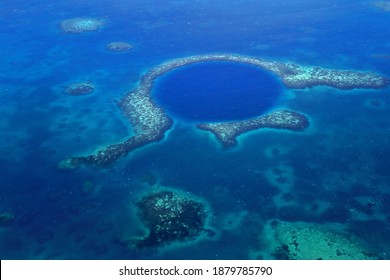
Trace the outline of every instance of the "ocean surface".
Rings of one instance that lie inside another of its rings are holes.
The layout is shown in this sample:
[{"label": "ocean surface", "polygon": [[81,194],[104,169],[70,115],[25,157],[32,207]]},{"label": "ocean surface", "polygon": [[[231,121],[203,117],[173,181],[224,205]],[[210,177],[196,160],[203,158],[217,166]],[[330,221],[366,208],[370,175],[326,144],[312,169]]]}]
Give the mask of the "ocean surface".
[{"label": "ocean surface", "polygon": [[[267,60],[354,71],[370,71],[390,78],[390,1],[331,0],[327,1],[237,0],[233,1],[83,0],[2,0],[0,4],[0,206],[0,259],[277,259],[294,257],[283,243],[291,232],[314,232],[312,244],[299,243],[300,248],[321,242],[328,233],[336,238],[325,249],[313,247],[312,251],[324,252],[337,244],[341,258],[360,258],[356,248],[363,248],[369,257],[390,260],[390,88],[341,90],[324,86],[301,89],[288,89],[274,74],[245,65],[229,63],[203,63],[182,67],[159,78],[151,95],[175,122],[162,141],[141,147],[107,167],[85,166],[69,170],[60,169],[57,163],[66,158],[93,153],[100,148],[123,140],[133,133],[133,129],[123,116],[116,102],[138,84],[141,75],[153,67],[172,59],[203,54],[225,53],[257,57]],[[142,196],[165,188],[185,194],[207,205],[208,219],[204,234],[187,241],[169,242],[160,246],[140,249],[133,242],[148,235],[148,228],[137,207]],[[237,147],[224,148],[211,133],[195,128],[198,122],[241,120],[264,114],[280,108],[298,111],[308,116],[311,126],[300,132],[271,129],[259,129],[239,136]],[[97,30],[76,34],[63,32],[59,25],[65,20],[84,17],[104,20],[104,26]],[[74,96],[63,91],[68,84],[87,81],[96,86],[91,94]],[[118,41],[132,44],[131,50],[117,52],[106,49],[108,43]],[[283,224],[288,231],[272,232],[274,223]]]},{"label": "ocean surface", "polygon": [[233,63],[213,62],[190,65],[173,71],[159,78],[152,93],[156,103],[166,110],[170,116],[188,121],[209,122],[243,120],[261,115],[267,112],[276,103],[282,92],[282,85],[277,76],[257,67]]}]

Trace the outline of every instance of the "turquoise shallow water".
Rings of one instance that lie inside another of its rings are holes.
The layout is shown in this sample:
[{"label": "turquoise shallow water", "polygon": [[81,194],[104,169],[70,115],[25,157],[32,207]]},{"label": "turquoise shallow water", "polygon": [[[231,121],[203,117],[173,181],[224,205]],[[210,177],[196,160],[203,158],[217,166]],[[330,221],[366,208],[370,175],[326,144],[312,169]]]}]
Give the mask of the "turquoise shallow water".
[{"label": "turquoise shallow water", "polygon": [[[376,257],[389,260],[390,248],[390,161],[389,89],[340,91],[329,87],[293,90],[282,87],[278,96],[273,95],[266,108],[238,98],[232,104],[242,106],[233,112],[243,117],[278,108],[285,108],[305,113],[310,118],[310,127],[301,133],[268,129],[255,131],[238,137],[238,147],[224,150],[211,134],[195,128],[196,121],[177,117],[179,111],[170,115],[178,119],[163,141],[138,149],[108,168],[84,167],[73,170],[58,169],[58,162],[70,156],[89,154],[103,146],[123,140],[134,132],[117,108],[116,102],[136,85],[141,74],[153,67],[170,59],[208,53],[231,53],[249,55],[271,60],[332,68],[375,72],[389,77],[389,29],[390,13],[374,5],[372,1],[335,0],[324,3],[303,1],[166,1],[65,1],[13,1],[0,2],[0,33],[2,62],[0,66],[0,259],[262,259],[285,258],[289,256],[265,237],[275,234],[271,226],[276,219],[292,230],[299,228],[303,232],[320,226],[322,231],[316,231],[318,239],[330,230],[357,240]],[[136,205],[142,195],[165,187],[188,194],[207,203],[212,211],[206,234],[193,242],[175,244],[156,249],[137,250],[130,243],[148,232],[139,217]],[[199,77],[208,86],[218,85],[218,97],[235,97],[234,93],[223,95],[225,91],[246,85],[261,86],[247,67],[242,65],[220,74],[225,80],[237,75],[236,83],[221,83],[213,74]],[[214,69],[221,64],[204,64],[194,68],[186,67],[161,77],[154,90],[164,84],[196,88],[197,75]],[[62,20],[83,16],[104,19],[107,25],[97,31],[79,34],[64,34],[58,27]],[[184,96],[180,94],[172,95],[171,106],[186,108],[186,114],[198,109],[207,96]],[[63,85],[90,80],[96,87],[91,95],[71,96],[63,92]],[[121,53],[110,52],[105,46],[112,41],[124,41],[133,44],[132,50]],[[214,98],[210,113],[222,111]],[[181,75],[193,75],[191,80],[177,79]],[[339,236],[339,248],[349,243]],[[247,90],[252,101],[260,97]],[[362,257],[356,252],[349,257]]]}]

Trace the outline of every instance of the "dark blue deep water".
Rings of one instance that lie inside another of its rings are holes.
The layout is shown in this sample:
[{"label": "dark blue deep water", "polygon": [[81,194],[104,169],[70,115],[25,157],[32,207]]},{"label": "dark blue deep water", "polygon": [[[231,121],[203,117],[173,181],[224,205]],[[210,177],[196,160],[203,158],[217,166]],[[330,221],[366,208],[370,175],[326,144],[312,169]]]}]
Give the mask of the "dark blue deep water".
[{"label": "dark blue deep water", "polygon": [[213,62],[209,63],[203,63],[187,66],[172,72],[164,77],[160,78],[155,88],[154,95],[158,104],[174,115],[187,120],[198,121],[217,121],[240,120],[258,116],[263,114],[273,106],[280,95],[282,87],[277,77],[268,71],[251,66],[234,63],[220,63]]},{"label": "dark blue deep water", "polygon": [[[135,132],[117,107],[117,101],[138,85],[140,76],[155,66],[173,59],[196,55],[224,53],[251,56],[272,61],[355,71],[368,71],[390,77],[390,10],[384,6],[388,1],[362,0],[296,1],[274,0],[177,1],[141,0],[82,1],[70,0],[6,0],[0,2],[0,244],[0,259],[277,259],[290,257],[283,246],[288,240],[268,240],[277,233],[271,226],[280,223],[285,226],[279,237],[298,230],[302,235],[314,229],[310,236],[321,255],[304,255],[299,258],[332,258],[323,233],[335,232],[338,249],[355,253],[344,258],[364,258],[356,252],[365,250],[374,258],[390,259],[390,88],[343,90],[322,86],[305,89],[289,89],[270,73],[243,64],[223,63],[202,63],[182,67],[159,78],[153,89],[153,97],[175,122],[162,141],[139,148],[107,167],[84,166],[70,170],[59,168],[59,162],[66,158],[91,154],[103,147],[126,139]],[[166,188],[190,195],[208,205],[210,220],[200,237],[190,242],[180,242],[144,250],[136,248],[134,239],[145,237],[147,229],[140,219],[137,203],[144,194]],[[300,132],[269,129],[259,129],[239,136],[237,147],[224,149],[212,134],[195,126],[201,121],[246,119],[282,108],[301,112],[310,119],[310,127]],[[99,30],[78,34],[66,34],[59,29],[62,21],[79,17],[104,20],[104,26]],[[92,94],[74,97],[64,92],[64,87],[72,83],[89,81],[96,87]],[[115,41],[129,42],[133,48],[125,52],[112,52],[105,47]],[[299,239],[301,248],[312,246]],[[340,236],[349,236],[351,243]]]}]

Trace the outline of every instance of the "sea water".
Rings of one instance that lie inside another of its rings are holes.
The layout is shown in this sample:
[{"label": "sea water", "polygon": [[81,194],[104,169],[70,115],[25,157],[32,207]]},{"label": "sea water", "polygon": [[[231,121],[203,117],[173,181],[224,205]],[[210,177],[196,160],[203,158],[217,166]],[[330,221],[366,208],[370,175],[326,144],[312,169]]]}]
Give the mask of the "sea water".
[{"label": "sea water", "polygon": [[173,71],[165,76],[159,79],[154,90],[153,95],[159,105],[175,116],[186,120],[197,121],[223,121],[240,120],[255,117],[265,113],[272,108],[278,99],[282,91],[282,85],[278,77],[270,72],[257,67],[234,63],[209,62],[193,65],[189,65]]}]

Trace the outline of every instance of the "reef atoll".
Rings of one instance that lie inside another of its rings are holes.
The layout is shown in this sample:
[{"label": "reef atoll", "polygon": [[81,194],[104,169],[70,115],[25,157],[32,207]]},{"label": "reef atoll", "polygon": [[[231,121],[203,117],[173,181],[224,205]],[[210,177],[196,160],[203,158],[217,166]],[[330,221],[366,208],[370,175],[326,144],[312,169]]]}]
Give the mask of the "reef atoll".
[{"label": "reef atoll", "polygon": [[[124,115],[134,129],[135,135],[123,142],[108,146],[92,155],[68,158],[59,163],[60,168],[75,168],[82,164],[90,164],[103,166],[108,165],[135,149],[150,143],[159,141],[163,139],[166,131],[172,127],[173,122],[167,115],[163,109],[152,100],[151,93],[155,80],[164,74],[180,67],[196,63],[217,61],[236,62],[255,66],[270,71],[279,77],[288,88],[297,89],[309,88],[315,86],[328,86],[340,89],[366,88],[375,89],[386,87],[388,83],[388,79],[373,73],[325,69],[317,67],[300,66],[296,64],[268,61],[253,57],[229,54],[209,54],[175,59],[154,67],[141,76],[138,85],[121,99],[118,104]],[[307,127],[309,123],[307,119],[303,114],[287,110],[281,110],[253,119],[240,122],[234,122],[211,124],[200,124],[199,128],[212,131],[225,146],[231,146],[236,143],[235,137],[245,132],[263,127],[294,130],[295,131],[301,130]]]},{"label": "reef atoll", "polygon": [[197,239],[203,232],[207,231],[206,226],[209,214],[209,210],[206,206],[206,204],[195,198],[185,194],[167,189],[146,194],[136,204],[139,211],[140,217],[148,232],[146,236],[140,239],[128,241],[129,245],[133,246],[140,249],[147,248],[156,248],[176,242],[187,242]]},{"label": "reef atoll", "polygon": [[74,18],[65,20],[60,23],[60,29],[65,33],[82,33],[86,32],[95,31],[103,27],[106,23],[105,19],[87,18],[79,17],[81,18]]},{"label": "reef atoll", "polygon": [[273,220],[266,227],[266,231],[265,235],[268,236],[268,244],[272,244],[273,248],[272,252],[274,259],[305,260],[356,260],[377,259],[378,256],[369,251],[367,247],[359,240],[343,232],[325,228],[320,225],[311,224],[296,222],[285,222]]}]

